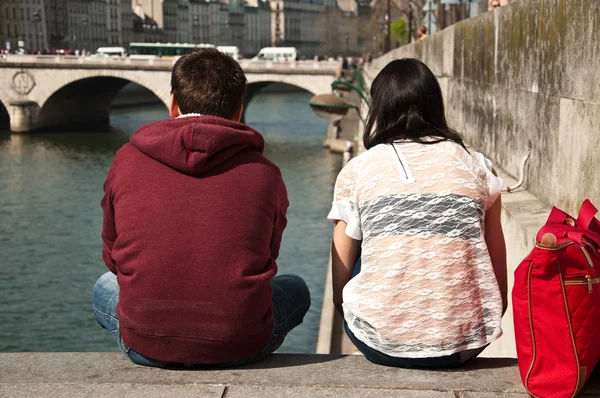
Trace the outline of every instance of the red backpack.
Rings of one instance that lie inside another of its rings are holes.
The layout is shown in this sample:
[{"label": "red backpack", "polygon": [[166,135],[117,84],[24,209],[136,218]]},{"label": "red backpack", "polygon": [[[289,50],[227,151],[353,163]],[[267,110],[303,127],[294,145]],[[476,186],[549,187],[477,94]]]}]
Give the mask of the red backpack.
[{"label": "red backpack", "polygon": [[514,287],[512,292],[515,335],[519,369],[524,386],[533,397],[554,398],[574,397],[582,387],[600,358],[600,237],[600,222],[594,217],[598,210],[587,199],[583,204],[576,220],[557,208],[553,208],[548,220],[537,234],[535,247],[516,269]]}]

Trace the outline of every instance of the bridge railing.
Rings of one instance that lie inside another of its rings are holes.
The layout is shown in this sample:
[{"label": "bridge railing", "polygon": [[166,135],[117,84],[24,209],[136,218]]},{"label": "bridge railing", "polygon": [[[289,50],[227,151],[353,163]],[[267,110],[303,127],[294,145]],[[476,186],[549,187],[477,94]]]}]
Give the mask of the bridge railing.
[{"label": "bridge railing", "polygon": [[[117,67],[121,66],[126,67],[158,67],[171,68],[175,61],[174,59],[154,58],[147,59],[129,58],[102,58],[75,56],[31,55],[8,55],[0,58],[0,63],[9,63],[51,65],[81,65],[102,67],[104,66]],[[327,71],[332,73],[336,72],[339,66],[339,62],[321,61],[291,61],[283,62],[240,60],[239,62],[245,72],[260,72],[271,71],[276,72],[280,71],[289,73],[295,71]]]}]

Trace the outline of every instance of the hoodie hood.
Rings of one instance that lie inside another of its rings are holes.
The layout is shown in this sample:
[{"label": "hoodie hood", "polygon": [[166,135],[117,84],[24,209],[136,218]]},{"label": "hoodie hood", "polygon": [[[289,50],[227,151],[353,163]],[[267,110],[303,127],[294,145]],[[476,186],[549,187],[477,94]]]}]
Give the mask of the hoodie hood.
[{"label": "hoodie hood", "polygon": [[130,142],[134,147],[150,157],[185,174],[198,175],[208,171],[228,160],[241,151],[251,149],[262,153],[264,149],[264,139],[257,131],[241,123],[213,116],[195,116],[173,119],[167,119],[151,123],[142,127],[131,137]]}]

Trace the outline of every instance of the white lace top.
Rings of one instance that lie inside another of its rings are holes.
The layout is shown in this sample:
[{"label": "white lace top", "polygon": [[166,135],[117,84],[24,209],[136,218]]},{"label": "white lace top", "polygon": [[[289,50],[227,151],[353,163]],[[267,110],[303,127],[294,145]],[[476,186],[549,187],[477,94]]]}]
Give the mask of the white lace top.
[{"label": "white lace top", "polygon": [[465,350],[480,348],[501,336],[502,299],[484,237],[484,214],[500,194],[503,181],[491,173],[491,162],[478,153],[469,153],[456,143],[447,141],[428,145],[406,142],[389,145],[377,145],[349,162],[340,173],[336,183],[332,208],[328,216],[329,220],[342,220],[347,223],[346,234],[355,240],[362,240],[361,271],[343,289],[344,317],[354,335],[365,344],[389,356],[415,358],[446,356]]}]

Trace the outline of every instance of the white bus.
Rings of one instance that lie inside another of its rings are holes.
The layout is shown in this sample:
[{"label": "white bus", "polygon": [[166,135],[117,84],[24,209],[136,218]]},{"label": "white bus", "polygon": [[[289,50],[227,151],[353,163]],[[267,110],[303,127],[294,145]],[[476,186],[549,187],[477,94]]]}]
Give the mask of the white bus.
[{"label": "white bus", "polygon": [[292,47],[267,47],[261,49],[257,55],[251,60],[256,61],[273,61],[277,62],[288,61],[294,61],[298,59],[298,52],[296,48]]},{"label": "white bus", "polygon": [[170,59],[179,57],[185,54],[190,53],[199,48],[215,48],[215,46],[211,44],[165,43],[130,43],[130,58],[137,59],[147,59],[160,57]]},{"label": "white bus", "polygon": [[118,58],[123,57],[127,55],[127,51],[125,48],[121,47],[100,47],[100,49],[99,47],[94,55],[93,53],[93,57],[103,57]]},{"label": "white bus", "polygon": [[236,46],[218,46],[217,49],[223,53],[228,55],[232,57],[235,61],[240,59],[239,48]]}]

